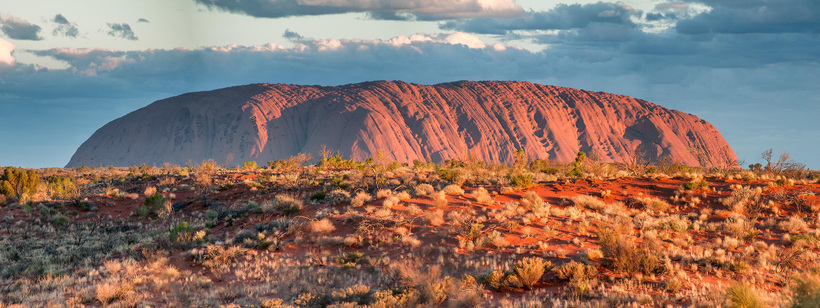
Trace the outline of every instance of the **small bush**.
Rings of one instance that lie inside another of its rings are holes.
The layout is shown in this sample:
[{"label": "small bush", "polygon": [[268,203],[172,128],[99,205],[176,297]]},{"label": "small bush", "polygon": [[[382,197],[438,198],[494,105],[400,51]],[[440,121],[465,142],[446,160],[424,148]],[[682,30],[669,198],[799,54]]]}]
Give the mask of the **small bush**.
[{"label": "small bush", "polygon": [[442,189],[442,191],[448,194],[463,195],[465,191],[458,185],[454,184],[450,184]]},{"label": "small bush", "polygon": [[433,186],[429,184],[425,183],[421,184],[420,184],[415,187],[415,194],[419,196],[425,196],[431,193],[435,190]]},{"label": "small bush", "polygon": [[458,178],[462,175],[462,171],[458,169],[441,168],[437,170],[436,170],[435,174],[439,176],[442,180],[444,180],[448,182],[455,183]]},{"label": "small bush", "polygon": [[80,190],[78,184],[73,179],[69,178],[57,178],[50,181],[48,185],[50,194],[52,199],[67,200],[71,200],[76,199],[80,197]]},{"label": "small bush", "polygon": [[188,222],[184,222],[177,224],[174,228],[170,229],[169,238],[172,242],[186,242],[190,241],[192,237],[192,233],[193,229]]},{"label": "small bush", "polygon": [[71,222],[70,218],[63,214],[55,214],[52,218],[52,222],[55,226],[60,227],[64,227],[69,223]]},{"label": "small bush", "polygon": [[326,194],[323,192],[319,192],[315,193],[310,196],[310,200],[314,200],[316,201],[323,200],[326,198]]},{"label": "small bush", "polygon": [[356,194],[356,195],[351,201],[351,205],[354,207],[360,207],[364,205],[365,203],[369,202],[373,199],[371,195],[365,192],[360,192]]},{"label": "small bush", "polygon": [[605,259],[605,264],[612,268],[616,272],[624,274],[631,277],[638,273],[649,274],[654,272],[659,267],[659,260],[656,250],[645,242],[638,245],[612,229],[604,228],[598,232],[599,239],[598,243]]},{"label": "small bush", "polygon": [[329,202],[330,203],[334,205],[339,204],[346,203],[351,201],[351,198],[350,193],[344,190],[340,189],[336,189],[327,194],[326,198]]},{"label": "small bush", "polygon": [[706,180],[700,179],[702,180],[693,180],[686,183],[682,185],[684,190],[694,191],[702,189],[708,188],[709,184]]},{"label": "small bush", "polygon": [[484,284],[494,289],[499,291],[506,286],[506,275],[503,270],[495,269],[485,277],[483,281]]},{"label": "small bush", "polygon": [[645,209],[649,210],[662,212],[667,210],[672,207],[670,204],[662,200],[655,197],[641,197],[633,200],[645,207]]},{"label": "small bush", "polygon": [[534,183],[534,174],[530,173],[523,173],[521,174],[515,174],[509,176],[510,183],[514,186],[519,189],[525,189],[531,187]]},{"label": "small bush", "polygon": [[756,290],[750,285],[744,282],[740,282],[729,286],[726,290],[726,307],[735,308],[763,308],[767,306],[763,300],[759,296]]},{"label": "small bush", "polygon": [[332,222],[329,219],[325,218],[324,219],[311,222],[307,224],[307,228],[309,232],[315,234],[319,234],[330,233],[336,229]]},{"label": "small bush", "polygon": [[478,203],[492,204],[493,202],[492,196],[490,196],[488,191],[483,187],[479,187],[479,188],[472,192],[472,195]]},{"label": "small bush", "polygon": [[792,288],[793,294],[792,307],[798,308],[820,307],[820,276],[818,273],[818,268],[812,268],[809,272],[801,274],[795,277],[795,284]]},{"label": "small bush", "polygon": [[579,279],[590,279],[595,277],[598,273],[597,268],[593,265],[580,263],[575,261],[571,261],[560,266],[555,269],[556,272],[559,278],[564,280]]},{"label": "small bush", "polygon": [[597,198],[597,197],[585,195],[578,195],[571,199],[575,205],[581,206],[588,209],[598,212],[603,212],[608,206],[604,201]]},{"label": "small bush", "polygon": [[297,213],[303,209],[303,205],[302,201],[293,196],[287,195],[277,195],[275,198],[275,206],[282,210],[283,214],[288,215]]},{"label": "small bush", "polygon": [[258,168],[257,162],[255,161],[250,161],[243,163],[241,167],[242,170],[254,170]]},{"label": "small bush", "polygon": [[162,195],[158,193],[154,193],[145,199],[144,206],[139,208],[137,211],[137,215],[142,216],[146,216],[150,215],[160,217],[164,217],[170,214],[173,209],[171,202]]},{"label": "small bush", "polygon": [[551,262],[538,258],[524,258],[515,265],[513,269],[513,273],[511,277],[511,281],[518,286],[528,289],[531,289],[533,285],[538,282],[546,270],[552,267]]},{"label": "small bush", "polygon": [[565,264],[556,269],[556,271],[560,279],[568,280],[567,286],[571,292],[577,295],[582,295],[588,293],[592,288],[595,276],[598,274],[597,269],[594,265],[581,263],[574,261]]}]

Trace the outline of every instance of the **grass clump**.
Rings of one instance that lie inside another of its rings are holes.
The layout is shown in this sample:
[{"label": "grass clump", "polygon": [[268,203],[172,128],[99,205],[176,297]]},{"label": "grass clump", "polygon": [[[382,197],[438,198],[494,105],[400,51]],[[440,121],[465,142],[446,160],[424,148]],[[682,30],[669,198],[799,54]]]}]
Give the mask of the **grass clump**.
[{"label": "grass clump", "polygon": [[579,195],[572,198],[573,203],[579,206],[598,212],[602,212],[606,209],[608,205],[602,200],[598,198],[593,196],[583,195]]},{"label": "grass clump", "polygon": [[573,294],[582,295],[589,293],[596,281],[594,279],[598,272],[596,267],[594,265],[581,263],[575,261],[571,261],[555,269],[556,272],[561,280],[568,280],[567,286]]},{"label": "grass clump", "polygon": [[755,289],[749,284],[745,282],[740,282],[729,286],[726,290],[726,307],[733,308],[761,308],[768,307],[764,301],[760,297]]},{"label": "grass clump", "polygon": [[792,288],[793,296],[792,303],[792,307],[798,308],[820,307],[820,267],[813,267],[807,273],[800,274],[795,277],[795,283]]},{"label": "grass clump", "polygon": [[605,260],[605,264],[611,268],[617,273],[624,274],[631,277],[638,273],[649,274],[653,273],[659,266],[659,261],[656,247],[649,242],[645,242],[637,244],[611,228],[603,228],[598,233],[598,243]]},{"label": "grass clump", "polygon": [[282,210],[283,214],[288,215],[296,214],[301,211],[304,207],[302,201],[293,196],[287,195],[277,195],[275,198],[275,206]]}]

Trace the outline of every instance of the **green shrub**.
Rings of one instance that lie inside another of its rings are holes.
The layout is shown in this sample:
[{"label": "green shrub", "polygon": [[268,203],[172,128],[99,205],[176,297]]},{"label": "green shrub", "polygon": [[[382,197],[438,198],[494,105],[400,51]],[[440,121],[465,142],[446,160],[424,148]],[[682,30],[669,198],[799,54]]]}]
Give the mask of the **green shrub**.
[{"label": "green shrub", "polygon": [[65,227],[69,222],[70,224],[70,218],[63,214],[59,213],[53,216],[51,220],[54,225],[58,227]]},{"label": "green shrub", "polygon": [[326,196],[327,195],[323,192],[319,192],[315,193],[310,196],[310,200],[324,200]]},{"label": "green shrub", "polygon": [[458,177],[462,175],[462,173],[459,169],[440,168],[435,172],[441,179],[449,182],[454,183]]},{"label": "green shrub", "polygon": [[137,209],[137,215],[144,217],[150,215],[159,217],[163,217],[167,215],[172,211],[172,207],[170,201],[168,200],[162,195],[158,193],[154,193],[154,194],[146,198],[143,206]]},{"label": "green shrub", "polygon": [[525,189],[531,187],[534,183],[534,174],[530,173],[523,173],[519,174],[510,175],[509,178],[511,184],[519,189]]},{"label": "green shrub", "polygon": [[243,163],[241,167],[242,170],[254,170],[258,168],[257,163],[256,161],[250,161]]},{"label": "green shrub", "polygon": [[587,156],[585,152],[579,151],[574,162],[570,163],[571,170],[565,175],[573,177],[579,177],[583,176],[584,172],[583,167],[583,162],[586,160]]},{"label": "green shrub", "polygon": [[182,239],[189,238],[191,233],[193,229],[188,222],[183,222],[178,224],[170,230],[169,239],[173,242],[175,242]]},{"label": "green shrub", "polygon": [[136,215],[143,217],[145,217],[151,214],[151,211],[147,206],[143,205],[138,208],[135,213],[136,213]]},{"label": "green shrub", "polygon": [[540,159],[535,159],[530,162],[529,166],[529,170],[535,172],[542,172],[548,174],[558,174],[560,171],[560,169],[551,166],[550,162]]},{"label": "green shrub", "polygon": [[683,189],[685,190],[696,191],[696,190],[708,188],[709,184],[706,180],[693,180],[683,184]]},{"label": "green shrub", "polygon": [[80,194],[79,187],[73,179],[69,178],[55,178],[49,180],[48,186],[50,191],[51,197],[55,199],[71,200],[79,198]]}]

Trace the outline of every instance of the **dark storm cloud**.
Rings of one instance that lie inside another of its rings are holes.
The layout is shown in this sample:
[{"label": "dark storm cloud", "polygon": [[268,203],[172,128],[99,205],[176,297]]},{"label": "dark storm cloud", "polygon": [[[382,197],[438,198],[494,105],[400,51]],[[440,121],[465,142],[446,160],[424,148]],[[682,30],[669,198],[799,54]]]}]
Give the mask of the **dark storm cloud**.
[{"label": "dark storm cloud", "polygon": [[775,1],[761,0],[700,0],[695,2],[702,3],[712,7],[711,11],[691,18],[682,20],[677,23],[677,31],[683,34],[698,34],[719,33],[738,34],[761,33],[820,33],[820,1],[814,0],[779,0]]},{"label": "dark storm cloud", "polygon": [[119,23],[108,23],[109,31],[106,33],[111,36],[118,37],[130,40],[138,40],[138,38],[135,34],[131,28],[129,24],[125,23],[117,24]]},{"label": "dark storm cloud", "polygon": [[32,24],[25,20],[13,17],[4,17],[0,16],[0,29],[8,38],[22,40],[43,40],[39,35],[41,28],[39,25]]}]

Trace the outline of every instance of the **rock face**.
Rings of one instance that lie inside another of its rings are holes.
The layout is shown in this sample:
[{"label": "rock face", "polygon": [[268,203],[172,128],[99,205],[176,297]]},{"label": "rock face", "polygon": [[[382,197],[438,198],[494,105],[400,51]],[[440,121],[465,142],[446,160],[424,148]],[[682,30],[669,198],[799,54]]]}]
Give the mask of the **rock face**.
[{"label": "rock face", "polygon": [[230,154],[233,165],[253,160],[262,165],[271,160],[288,158],[299,153],[312,153],[315,157],[323,145],[345,157],[363,159],[374,156],[377,151],[384,151],[386,158],[408,163],[416,159],[437,162],[448,159],[466,157],[468,151],[482,160],[512,163],[515,150],[524,149],[530,158],[551,159],[566,163],[573,160],[579,150],[606,162],[623,162],[629,160],[638,145],[653,159],[665,156],[688,165],[729,165],[736,161],[735,154],[714,126],[697,117],[627,96],[522,82],[491,81],[477,82],[462,81],[428,86],[401,82],[378,81],[331,87],[276,84],[255,84],[181,95],[155,102],[107,124],[98,130],[78,148],[66,167],[99,164],[121,166],[170,163],[184,165],[210,159],[222,164]]}]

